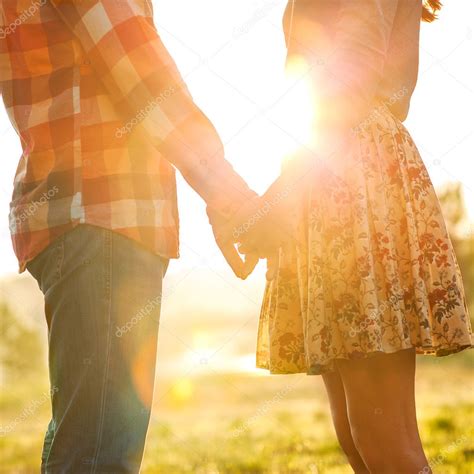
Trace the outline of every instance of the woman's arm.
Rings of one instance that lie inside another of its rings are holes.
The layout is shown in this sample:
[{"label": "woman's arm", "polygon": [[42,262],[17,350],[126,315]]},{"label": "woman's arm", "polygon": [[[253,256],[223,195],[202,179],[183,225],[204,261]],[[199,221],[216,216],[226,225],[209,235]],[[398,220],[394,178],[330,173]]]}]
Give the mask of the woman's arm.
[{"label": "woman's arm", "polygon": [[341,0],[333,38],[334,49],[324,66],[315,69],[314,82],[315,93],[319,103],[321,117],[318,124],[324,129],[330,127],[354,127],[368,115],[373,107],[379,84],[382,80],[394,22],[398,6],[398,0]]},{"label": "woman's arm", "polygon": [[[262,198],[262,202],[279,202],[272,209],[267,218],[260,223],[260,230],[263,234],[265,225],[273,227],[273,233],[266,233],[275,239],[288,238],[289,228],[284,223],[300,202],[299,198],[308,180],[312,179],[314,166],[319,159],[319,166],[327,167],[332,173],[337,173],[332,157],[343,154],[346,141],[351,138],[351,131],[377,106],[374,102],[379,84],[383,76],[386,57],[399,0],[340,0],[338,4],[337,19],[333,24],[334,29],[331,33],[333,47],[332,52],[323,64],[309,64],[312,69],[310,74],[317,110],[317,117],[314,127],[318,137],[317,142],[309,147],[304,147],[292,158],[282,174],[270,187]],[[298,43],[298,32],[293,30],[290,46],[289,55],[297,54],[312,49]],[[315,28],[313,36],[309,30],[304,32],[305,41],[312,37],[317,38],[320,34],[320,26],[311,22],[302,22],[305,28]],[[255,227],[253,236],[247,236],[255,242],[258,238],[259,229]],[[277,197],[285,196],[282,200]]]}]

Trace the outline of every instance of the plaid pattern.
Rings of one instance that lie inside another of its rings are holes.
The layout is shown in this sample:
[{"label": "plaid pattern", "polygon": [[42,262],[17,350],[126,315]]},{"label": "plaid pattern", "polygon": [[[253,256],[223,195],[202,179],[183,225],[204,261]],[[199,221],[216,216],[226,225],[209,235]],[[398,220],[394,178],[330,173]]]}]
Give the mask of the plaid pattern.
[{"label": "plaid pattern", "polygon": [[0,88],[8,114],[21,140],[23,151],[15,178],[10,217],[13,244],[23,272],[26,264],[57,237],[78,224],[87,223],[111,229],[139,242],[159,255],[170,258],[178,257],[178,222],[174,165],[207,203],[209,209],[228,218],[251,193],[246,185],[224,158],[223,147],[213,126],[194,103],[173,61],[160,39],[153,24],[151,3],[145,0],[3,0],[0,9]]}]

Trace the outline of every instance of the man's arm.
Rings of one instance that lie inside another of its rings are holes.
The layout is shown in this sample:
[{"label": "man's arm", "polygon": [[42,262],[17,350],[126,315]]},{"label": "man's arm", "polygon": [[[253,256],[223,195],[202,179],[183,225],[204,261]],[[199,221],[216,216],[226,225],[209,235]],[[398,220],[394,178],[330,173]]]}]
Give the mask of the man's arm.
[{"label": "man's arm", "polygon": [[144,0],[50,0],[63,20],[80,42],[95,72],[105,86],[116,107],[131,120],[140,113],[141,124],[148,137],[164,157],[177,167],[187,181],[206,202],[211,210],[225,217],[230,216],[252,194],[246,184],[225,159],[222,143],[213,125],[193,101],[173,60],[160,39],[151,20],[144,16],[140,8]]}]

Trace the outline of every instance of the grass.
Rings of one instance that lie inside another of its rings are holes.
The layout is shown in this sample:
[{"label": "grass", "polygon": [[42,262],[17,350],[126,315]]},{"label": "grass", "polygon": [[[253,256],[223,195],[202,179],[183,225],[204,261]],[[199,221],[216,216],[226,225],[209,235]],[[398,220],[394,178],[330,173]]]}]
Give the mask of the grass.
[{"label": "grass", "polygon": [[[337,444],[331,424],[324,391],[319,377],[293,376],[266,377],[237,374],[217,374],[178,379],[157,378],[152,420],[150,425],[142,473],[147,474],[179,474],[183,473],[208,474],[300,474],[345,474],[351,472]],[[464,353],[450,358],[420,360],[417,376],[417,390],[419,421],[425,449],[436,474],[470,474],[474,472],[473,417],[474,413],[472,371],[472,354]],[[17,474],[37,473],[44,430],[49,416],[49,403],[41,403],[35,410],[0,439],[1,473]],[[33,400],[40,400],[47,388],[44,374],[35,381],[22,381],[19,376],[12,390],[1,392],[1,426],[5,427]]]}]

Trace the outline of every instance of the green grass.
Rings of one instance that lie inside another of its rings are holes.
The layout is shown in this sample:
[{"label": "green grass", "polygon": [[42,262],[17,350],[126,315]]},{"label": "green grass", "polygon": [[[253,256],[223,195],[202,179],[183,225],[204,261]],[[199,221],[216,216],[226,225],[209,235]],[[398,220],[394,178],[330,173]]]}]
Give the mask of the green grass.
[{"label": "green grass", "polygon": [[[351,472],[337,444],[331,424],[324,391],[319,377],[293,376],[262,377],[247,375],[212,375],[180,380],[158,378],[152,420],[149,431],[143,467],[143,474],[178,474],[182,473],[209,474],[293,474],[301,473],[318,474],[345,474]],[[472,355],[466,353],[454,357],[439,359],[420,359],[417,376],[417,390],[419,422],[426,451],[436,474],[470,474],[474,472],[473,417],[474,413],[472,373]],[[0,438],[1,473],[37,474],[43,434],[49,415],[49,403],[44,403],[7,435]],[[0,398],[2,408],[0,425],[5,426],[32,400],[40,398],[46,388],[46,376],[39,378],[40,382],[17,382],[13,391],[2,390]]]}]

